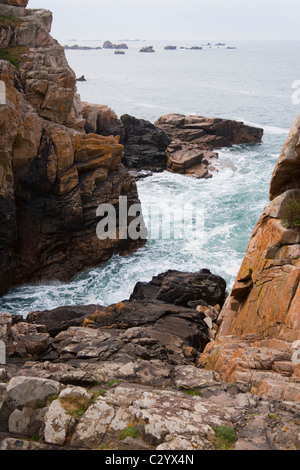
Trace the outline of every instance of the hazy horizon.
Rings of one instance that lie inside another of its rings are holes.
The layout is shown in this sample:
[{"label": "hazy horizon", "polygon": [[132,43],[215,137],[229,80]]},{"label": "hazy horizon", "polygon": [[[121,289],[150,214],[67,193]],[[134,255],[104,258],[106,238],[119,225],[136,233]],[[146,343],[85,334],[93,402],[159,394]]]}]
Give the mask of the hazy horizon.
[{"label": "hazy horizon", "polygon": [[127,0],[66,0],[29,0],[28,8],[44,8],[53,11],[53,19],[52,34],[58,40],[82,39],[99,40],[135,39],[186,40],[212,40],[216,41],[235,40],[300,40],[300,32],[298,24],[298,18],[300,14],[300,0],[254,0],[248,2],[237,0],[169,0]]}]

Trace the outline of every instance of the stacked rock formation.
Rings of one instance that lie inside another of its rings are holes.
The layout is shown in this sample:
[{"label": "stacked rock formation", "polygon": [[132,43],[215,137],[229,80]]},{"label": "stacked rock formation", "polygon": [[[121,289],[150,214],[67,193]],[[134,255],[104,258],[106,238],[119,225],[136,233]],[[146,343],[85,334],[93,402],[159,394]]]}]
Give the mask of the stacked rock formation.
[{"label": "stacked rock formation", "polygon": [[263,129],[248,126],[241,122],[226,119],[216,118],[210,118],[199,116],[186,116],[179,114],[169,114],[160,117],[154,124],[166,133],[171,139],[171,144],[166,148],[167,164],[167,169],[172,172],[185,174],[198,178],[211,178],[213,173],[216,169],[218,155],[214,150],[238,144],[260,143],[263,135]]},{"label": "stacked rock formation", "polygon": [[139,202],[135,181],[122,165],[123,149],[118,136],[103,137],[92,132],[86,133],[81,101],[76,92],[76,77],[66,60],[63,48],[50,35],[52,16],[50,11],[25,9],[27,2],[18,2],[10,0],[0,3],[0,11],[5,21],[0,29],[1,56],[7,60],[0,60],[0,79],[4,82],[6,90],[6,104],[0,106],[0,216],[1,220],[0,237],[0,261],[2,267],[0,277],[0,294],[4,293],[14,284],[47,278],[63,280],[69,279],[82,269],[100,264],[117,252],[128,253],[141,245],[142,241],[119,240],[117,235],[115,240],[100,241],[96,234],[96,226],[100,219],[96,217],[96,208],[103,203],[111,203],[118,209],[119,195],[127,196],[129,205]]},{"label": "stacked rock formation", "polygon": [[300,116],[298,116],[283,147],[282,152],[276,165],[270,185],[270,203],[265,209],[254,230],[244,259],[231,293],[221,313],[221,325],[216,341],[208,345],[201,360],[204,367],[218,371],[224,380],[249,384],[254,392],[261,396],[269,395],[276,399],[282,399],[288,401],[300,401],[300,290],[299,286],[300,276],[300,193],[299,186],[300,152],[299,140],[300,134]]}]

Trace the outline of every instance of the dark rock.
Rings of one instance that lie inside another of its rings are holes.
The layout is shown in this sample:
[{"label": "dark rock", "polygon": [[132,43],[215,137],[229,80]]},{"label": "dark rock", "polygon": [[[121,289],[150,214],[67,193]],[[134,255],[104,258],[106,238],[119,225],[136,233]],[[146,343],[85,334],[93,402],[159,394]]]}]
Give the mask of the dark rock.
[{"label": "dark rock", "polygon": [[125,55],[125,52],[123,51],[117,50],[113,53],[116,55]]},{"label": "dark rock", "polygon": [[82,77],[77,78],[77,81],[83,82],[87,81],[86,80],[84,75],[80,76]]},{"label": "dark rock", "polygon": [[126,167],[130,169],[139,170],[161,171],[166,169],[166,157],[165,152],[171,140],[164,131],[160,129],[148,121],[130,116],[126,114],[120,117],[125,133],[123,144],[125,148],[123,162]]},{"label": "dark rock", "polygon": [[183,346],[190,346],[201,352],[209,340],[207,324],[203,320],[204,316],[195,310],[156,300],[152,301],[148,300],[143,301],[131,300],[109,306],[107,309],[96,312],[85,320],[85,325],[91,328],[109,329],[113,328],[126,330],[137,327],[150,328],[152,338],[155,336],[164,346],[172,348],[172,343],[176,344],[179,340]]},{"label": "dark rock", "polygon": [[203,269],[197,273],[186,273],[174,270],[170,270],[153,278],[149,283],[137,283],[130,298],[132,300],[159,300],[171,304],[189,307],[191,303],[194,309],[202,301],[207,305],[213,306],[218,305],[223,306],[227,295],[226,290],[226,283],[224,279],[219,276],[213,275],[208,269]]},{"label": "dark rock", "polygon": [[167,47],[166,45],[164,49],[167,50],[176,50],[177,48],[177,46],[168,45]]},{"label": "dark rock", "polygon": [[84,319],[101,309],[101,307],[96,305],[90,305],[84,306],[79,305],[75,306],[67,306],[59,307],[53,310],[47,311],[49,310],[44,311],[30,312],[25,320],[30,324],[45,325],[48,333],[53,337],[72,326],[78,326],[83,323]]}]

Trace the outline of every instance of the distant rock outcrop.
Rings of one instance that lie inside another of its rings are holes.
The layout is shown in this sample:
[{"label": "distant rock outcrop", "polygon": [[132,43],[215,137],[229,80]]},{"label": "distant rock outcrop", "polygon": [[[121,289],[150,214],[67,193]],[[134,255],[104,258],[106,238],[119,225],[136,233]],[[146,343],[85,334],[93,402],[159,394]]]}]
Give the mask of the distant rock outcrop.
[{"label": "distant rock outcrop", "polygon": [[155,51],[153,47],[154,46],[146,46],[142,48],[141,47],[140,52],[145,53],[154,53]]},{"label": "distant rock outcrop", "polygon": [[66,50],[82,50],[86,51],[93,50],[99,50],[103,49],[101,47],[97,47],[83,46],[76,45],[68,46],[70,45],[65,45],[64,48]]},{"label": "distant rock outcrop", "polygon": [[128,48],[127,44],[123,43],[119,44],[114,44],[110,41],[105,41],[103,45],[103,49],[128,49]]}]

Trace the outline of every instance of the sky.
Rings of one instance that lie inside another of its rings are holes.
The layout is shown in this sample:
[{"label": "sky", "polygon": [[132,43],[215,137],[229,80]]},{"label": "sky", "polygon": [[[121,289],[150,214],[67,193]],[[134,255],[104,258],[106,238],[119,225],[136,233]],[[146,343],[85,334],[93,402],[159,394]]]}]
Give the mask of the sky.
[{"label": "sky", "polygon": [[66,39],[99,39],[103,40],[138,39],[233,40],[300,40],[299,20],[300,16],[300,0],[29,0],[28,8],[43,8],[51,10],[54,16],[52,31],[52,36],[59,40]]}]

